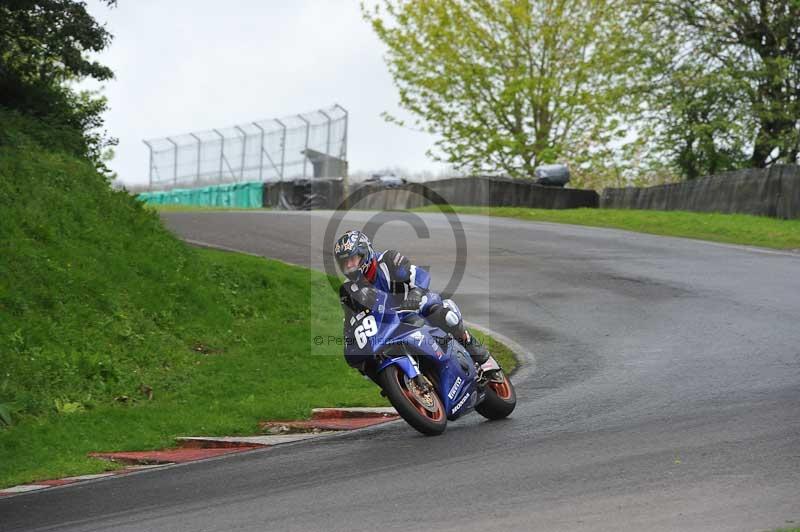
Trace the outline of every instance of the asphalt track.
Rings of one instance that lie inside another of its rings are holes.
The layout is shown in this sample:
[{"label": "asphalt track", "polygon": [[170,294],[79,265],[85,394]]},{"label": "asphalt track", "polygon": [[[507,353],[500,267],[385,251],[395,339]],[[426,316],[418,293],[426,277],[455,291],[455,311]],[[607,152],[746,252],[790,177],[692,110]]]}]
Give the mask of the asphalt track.
[{"label": "asphalt track", "polygon": [[[0,530],[326,531],[419,530],[761,530],[800,525],[800,255],[601,229],[462,216],[467,245],[466,270],[455,296],[467,317],[518,342],[536,355],[517,387],[519,404],[511,419],[489,424],[475,414],[450,425],[443,437],[424,438],[401,422],[349,435],[8,498],[0,501]],[[169,227],[184,237],[320,268],[322,235],[331,213],[176,213],[164,215]],[[442,215],[424,214],[386,224],[376,232],[380,246],[400,249],[433,271],[435,288],[441,289],[456,267],[453,231]],[[376,213],[355,213],[343,227],[360,227]],[[428,227],[430,238],[418,238],[411,227]]]}]

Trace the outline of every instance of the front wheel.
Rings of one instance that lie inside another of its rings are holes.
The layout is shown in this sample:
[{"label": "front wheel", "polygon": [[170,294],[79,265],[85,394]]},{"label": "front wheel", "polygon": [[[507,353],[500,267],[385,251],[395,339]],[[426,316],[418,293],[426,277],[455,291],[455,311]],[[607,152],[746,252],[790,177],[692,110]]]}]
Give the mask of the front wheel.
[{"label": "front wheel", "polygon": [[394,365],[389,365],[378,376],[378,382],[391,403],[403,419],[414,428],[425,435],[439,435],[445,430],[447,422],[444,407],[429,380],[422,375],[416,379],[409,379],[404,372]]},{"label": "front wheel", "polygon": [[516,395],[513,385],[504,372],[499,371],[491,377],[485,388],[485,398],[474,408],[478,413],[487,419],[494,420],[505,418],[512,413],[516,405]]}]

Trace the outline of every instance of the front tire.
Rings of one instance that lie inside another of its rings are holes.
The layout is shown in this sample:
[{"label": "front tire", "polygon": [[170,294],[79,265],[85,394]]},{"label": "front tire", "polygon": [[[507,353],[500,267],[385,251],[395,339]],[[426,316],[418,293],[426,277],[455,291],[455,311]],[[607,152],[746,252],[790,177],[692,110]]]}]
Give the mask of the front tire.
[{"label": "front tire", "polygon": [[504,418],[511,414],[515,408],[516,404],[516,395],[513,385],[504,372],[501,371],[487,383],[485,390],[485,397],[483,401],[476,405],[475,410],[484,417],[490,420],[495,420]]},{"label": "front tire", "polygon": [[425,378],[426,384],[430,387],[430,391],[422,391],[419,386],[395,365],[390,365],[378,375],[378,383],[385,392],[387,397],[398,413],[406,422],[418,431],[426,435],[438,435],[445,431],[447,420],[443,404],[429,381]]}]

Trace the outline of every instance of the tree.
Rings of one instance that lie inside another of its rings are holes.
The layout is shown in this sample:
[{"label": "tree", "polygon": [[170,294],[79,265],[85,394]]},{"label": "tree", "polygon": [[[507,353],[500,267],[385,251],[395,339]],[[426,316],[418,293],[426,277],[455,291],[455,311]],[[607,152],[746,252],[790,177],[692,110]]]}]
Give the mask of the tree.
[{"label": "tree", "polygon": [[468,171],[502,172],[517,177],[533,177],[535,165],[564,158],[583,161],[607,152],[602,148],[616,138],[624,137],[623,119],[632,106],[628,84],[635,66],[636,39],[626,35],[627,2],[620,0],[415,0],[408,2],[384,0],[372,9],[362,6],[362,13],[388,48],[386,60],[400,94],[400,104],[415,116],[416,124],[440,136],[437,146],[444,155],[436,157]]},{"label": "tree", "polygon": [[[90,16],[83,1],[63,0],[4,0],[0,5],[0,105],[79,131],[84,140],[76,149],[79,155],[88,156],[103,170],[102,151],[117,141],[98,131],[102,124],[102,114],[106,109],[105,99],[89,93],[79,93],[70,88],[69,83],[89,77],[101,81],[113,78],[113,72],[107,67],[89,58],[90,53],[103,51],[110,43],[112,35]],[[103,0],[110,8],[116,4],[116,0]]]},{"label": "tree", "polygon": [[705,72],[694,65],[682,65],[669,73],[665,78],[669,82],[663,86],[654,88],[649,95],[652,103],[650,120],[644,131],[651,141],[654,154],[665,157],[683,177],[690,179],[736,169],[747,166],[747,145],[755,126],[738,96],[740,91],[736,82],[717,72]]},{"label": "tree", "polygon": [[[741,130],[751,148],[749,162],[752,167],[764,167],[778,162],[797,163],[800,150],[800,0],[659,0],[655,3],[666,19],[675,21],[675,34],[681,36],[695,63],[706,65],[704,75],[708,82],[703,84],[709,96],[705,105],[699,105],[712,114],[725,106],[735,115],[746,109],[749,118],[738,124],[751,127],[749,135]],[[714,93],[728,100],[722,105],[715,103]],[[683,105],[692,98],[690,94],[677,100]],[[727,95],[721,87],[733,88]],[[710,119],[697,123],[710,123]]]},{"label": "tree", "polygon": [[755,126],[748,106],[743,104],[748,88],[747,83],[733,75],[723,64],[697,53],[697,44],[687,40],[683,25],[670,16],[668,10],[653,9],[647,4],[641,4],[636,18],[641,22],[636,30],[647,35],[641,40],[654,44],[637,50],[642,68],[638,90],[642,104],[635,123],[641,144],[648,153],[642,162],[644,168],[658,168],[660,172],[675,173],[689,179],[747,166],[747,147]]}]

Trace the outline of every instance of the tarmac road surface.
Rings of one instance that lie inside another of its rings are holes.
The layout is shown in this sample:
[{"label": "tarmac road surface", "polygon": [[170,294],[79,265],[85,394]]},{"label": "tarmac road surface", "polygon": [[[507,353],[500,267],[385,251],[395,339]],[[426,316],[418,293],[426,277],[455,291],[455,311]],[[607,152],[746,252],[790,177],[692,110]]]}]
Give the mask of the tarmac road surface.
[{"label": "tarmac road surface", "polygon": [[[518,407],[510,419],[490,424],[475,414],[450,424],[442,437],[424,438],[402,422],[343,436],[8,498],[0,501],[0,530],[326,531],[453,530],[763,530],[800,525],[800,255],[602,229],[469,216],[460,217],[467,243],[466,268],[455,295],[466,318],[511,338],[535,354],[517,380]],[[331,212],[228,212],[163,214],[168,226],[182,237],[321,268],[323,234]],[[377,248],[396,248],[432,270],[434,288],[441,290],[456,269],[453,229],[441,214],[351,213],[339,230],[400,217],[377,229]],[[427,228],[429,238],[417,238],[414,228]]]}]

